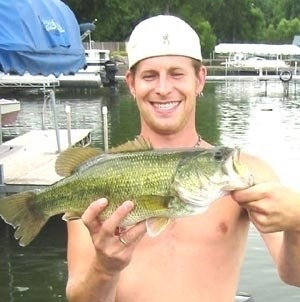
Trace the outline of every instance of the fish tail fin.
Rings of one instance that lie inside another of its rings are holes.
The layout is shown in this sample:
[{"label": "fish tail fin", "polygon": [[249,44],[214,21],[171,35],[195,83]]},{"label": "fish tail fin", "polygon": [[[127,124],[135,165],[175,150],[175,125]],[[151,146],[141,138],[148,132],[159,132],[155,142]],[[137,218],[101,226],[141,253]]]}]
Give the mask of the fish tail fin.
[{"label": "fish tail fin", "polygon": [[19,245],[24,246],[28,245],[37,235],[45,224],[49,218],[37,207],[35,202],[36,198],[36,194],[31,191],[23,192],[11,195],[0,199],[0,215],[5,222],[13,226],[16,230],[14,235],[17,240],[19,240]]}]

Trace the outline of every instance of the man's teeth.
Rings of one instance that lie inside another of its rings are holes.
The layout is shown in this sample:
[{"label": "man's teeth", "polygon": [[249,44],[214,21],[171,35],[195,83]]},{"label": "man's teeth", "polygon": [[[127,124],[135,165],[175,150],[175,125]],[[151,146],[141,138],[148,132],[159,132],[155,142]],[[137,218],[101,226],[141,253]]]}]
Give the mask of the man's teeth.
[{"label": "man's teeth", "polygon": [[167,103],[154,103],[154,106],[159,109],[162,110],[166,110],[171,109],[175,107],[180,103],[178,102],[171,102]]}]

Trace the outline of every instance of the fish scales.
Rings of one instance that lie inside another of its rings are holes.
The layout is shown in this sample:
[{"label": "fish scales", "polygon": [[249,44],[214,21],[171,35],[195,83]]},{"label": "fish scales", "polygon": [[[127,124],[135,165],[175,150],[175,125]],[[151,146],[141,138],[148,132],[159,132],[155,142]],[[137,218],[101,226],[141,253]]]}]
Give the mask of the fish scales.
[{"label": "fish scales", "polygon": [[141,214],[145,216],[142,212],[145,208],[139,205],[139,196],[146,196],[157,195],[168,196],[170,193],[170,188],[178,163],[183,155],[182,153],[166,152],[168,153],[142,151],[142,152],[125,153],[118,155],[106,156],[96,164],[63,180],[53,187],[46,190],[38,194],[37,201],[48,215],[55,215],[61,213],[70,211],[77,212],[83,212],[91,202],[100,197],[105,197],[109,199],[109,205],[103,217],[106,218],[125,200],[129,199],[134,201],[136,205],[131,215],[137,217]]}]

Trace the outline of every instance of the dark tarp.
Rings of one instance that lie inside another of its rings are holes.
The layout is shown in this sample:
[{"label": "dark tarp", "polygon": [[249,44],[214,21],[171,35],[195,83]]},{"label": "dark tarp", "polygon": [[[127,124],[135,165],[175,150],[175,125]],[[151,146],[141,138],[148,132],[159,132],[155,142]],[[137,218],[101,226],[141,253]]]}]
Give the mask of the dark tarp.
[{"label": "dark tarp", "polygon": [[13,73],[22,75],[26,72],[36,75],[40,74],[45,75],[53,74],[57,76],[61,74],[68,74],[76,72],[85,65],[85,57],[84,50],[80,36],[79,27],[78,23],[72,11],[61,0],[0,0],[0,70],[6,73]]}]

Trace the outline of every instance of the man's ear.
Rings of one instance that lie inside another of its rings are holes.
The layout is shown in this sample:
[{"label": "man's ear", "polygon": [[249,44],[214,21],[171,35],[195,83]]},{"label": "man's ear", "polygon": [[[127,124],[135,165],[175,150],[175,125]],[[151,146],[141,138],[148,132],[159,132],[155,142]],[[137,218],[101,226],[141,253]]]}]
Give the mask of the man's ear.
[{"label": "man's ear", "polygon": [[133,97],[134,99],[135,97],[135,88],[134,77],[132,73],[128,70],[125,75],[125,79],[128,87]]},{"label": "man's ear", "polygon": [[206,67],[202,65],[199,70],[198,75],[198,81],[197,90],[196,94],[199,95],[202,93],[205,83],[206,79],[207,71]]}]

